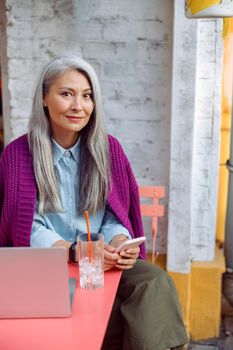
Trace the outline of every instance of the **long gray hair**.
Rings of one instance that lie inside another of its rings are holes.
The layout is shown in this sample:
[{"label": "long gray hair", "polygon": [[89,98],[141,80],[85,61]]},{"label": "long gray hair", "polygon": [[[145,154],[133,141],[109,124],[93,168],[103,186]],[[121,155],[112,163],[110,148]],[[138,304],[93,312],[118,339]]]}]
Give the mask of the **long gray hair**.
[{"label": "long gray hair", "polygon": [[29,128],[28,137],[29,146],[33,156],[33,163],[38,192],[38,200],[39,204],[38,211],[41,214],[48,212],[64,211],[63,210],[53,163],[53,150],[51,136],[51,129],[49,120],[46,109],[43,105],[43,99],[57,78],[58,78],[67,71],[76,70],[85,75],[91,86],[93,95],[94,109],[88,123],[80,132],[81,137],[80,148],[80,172],[79,205],[78,212],[81,213],[86,210],[91,214],[104,207],[107,196],[109,180],[109,167],[108,144],[107,136],[103,126],[103,115],[101,91],[97,76],[93,68],[87,62],[80,58],[75,56],[68,57],[64,56],[56,58],[44,67],[37,84],[33,102],[32,112],[28,128]]}]

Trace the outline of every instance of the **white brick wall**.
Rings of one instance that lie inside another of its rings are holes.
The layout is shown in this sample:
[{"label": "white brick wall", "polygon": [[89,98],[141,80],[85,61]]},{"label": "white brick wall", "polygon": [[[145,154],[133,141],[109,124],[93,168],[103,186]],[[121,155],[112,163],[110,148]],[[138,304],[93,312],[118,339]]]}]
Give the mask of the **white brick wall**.
[{"label": "white brick wall", "polygon": [[193,162],[192,189],[192,219],[191,242],[191,259],[198,260],[213,260],[215,251],[215,237],[216,219],[218,174],[220,139],[221,96],[222,58],[222,40],[221,36],[222,30],[222,20],[200,20],[198,23],[198,34],[197,63],[196,88],[195,119],[194,145]]},{"label": "white brick wall", "polygon": [[168,253],[167,266],[169,270],[179,272],[189,273],[190,265],[190,251],[191,231],[192,213],[191,209],[192,191],[191,183],[193,150],[194,123],[195,87],[196,65],[197,29],[197,22],[188,20],[183,15],[184,8],[180,0],[175,0],[174,5],[173,53],[172,91],[171,106],[171,114],[170,175],[169,202],[168,216],[169,220],[168,231]]}]

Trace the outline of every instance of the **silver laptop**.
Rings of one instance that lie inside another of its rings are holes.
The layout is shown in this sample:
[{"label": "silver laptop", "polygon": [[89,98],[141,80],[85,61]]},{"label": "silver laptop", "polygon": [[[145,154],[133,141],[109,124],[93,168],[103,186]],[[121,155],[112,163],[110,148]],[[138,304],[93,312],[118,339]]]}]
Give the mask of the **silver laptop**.
[{"label": "silver laptop", "polygon": [[12,247],[10,248],[0,248],[0,318],[33,318],[56,317],[67,317],[71,316],[71,298],[74,292],[76,279],[69,280],[68,272],[67,255],[66,249],[61,247],[55,248],[48,248]]}]

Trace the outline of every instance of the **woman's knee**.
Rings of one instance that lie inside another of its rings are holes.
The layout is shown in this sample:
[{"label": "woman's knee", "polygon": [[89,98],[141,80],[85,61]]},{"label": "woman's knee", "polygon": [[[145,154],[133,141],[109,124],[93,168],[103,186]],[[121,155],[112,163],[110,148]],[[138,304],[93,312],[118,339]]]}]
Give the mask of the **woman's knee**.
[{"label": "woman's knee", "polygon": [[148,280],[163,280],[165,281],[170,280],[170,277],[166,271],[159,267],[149,262],[140,260],[139,262],[138,260],[138,269],[140,274],[143,279]]},{"label": "woman's knee", "polygon": [[135,265],[133,269],[123,272],[122,277],[119,288],[123,287],[125,293],[126,290],[130,290],[131,292],[140,286],[145,285],[150,286],[153,288],[157,289],[158,287],[166,289],[171,287],[171,285],[173,289],[173,284],[170,277],[166,271],[150,263],[145,261],[139,260]]}]

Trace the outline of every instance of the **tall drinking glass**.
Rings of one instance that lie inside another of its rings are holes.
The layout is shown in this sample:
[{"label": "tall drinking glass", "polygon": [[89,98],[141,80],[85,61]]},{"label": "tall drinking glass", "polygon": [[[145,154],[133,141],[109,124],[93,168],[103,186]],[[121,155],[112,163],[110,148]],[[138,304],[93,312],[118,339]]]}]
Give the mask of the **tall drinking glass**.
[{"label": "tall drinking glass", "polygon": [[93,290],[98,288],[102,288],[104,285],[104,238],[102,234],[98,233],[91,233],[91,241],[88,241],[88,235],[85,233],[77,236],[78,248],[79,273],[80,279],[80,287],[84,289]]}]

